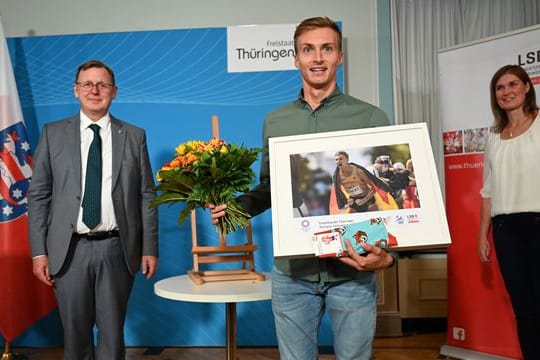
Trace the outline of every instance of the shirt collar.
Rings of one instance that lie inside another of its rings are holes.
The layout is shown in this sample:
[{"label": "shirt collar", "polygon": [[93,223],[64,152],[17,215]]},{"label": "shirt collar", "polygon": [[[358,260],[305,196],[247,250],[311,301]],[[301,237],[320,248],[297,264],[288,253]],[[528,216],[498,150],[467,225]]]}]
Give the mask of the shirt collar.
[{"label": "shirt collar", "polygon": [[[343,94],[342,92],[337,85],[336,86],[333,92],[328,96],[321,101],[320,105],[331,102]],[[306,101],[304,98],[304,91],[302,87],[298,95],[298,101],[301,101],[302,103],[306,103]]]},{"label": "shirt collar", "polygon": [[81,130],[83,130],[87,128],[92,124],[97,124],[99,125],[101,129],[108,129],[110,126],[111,121],[110,116],[108,112],[101,118],[97,121],[92,121],[81,109],[80,114],[80,126]]}]

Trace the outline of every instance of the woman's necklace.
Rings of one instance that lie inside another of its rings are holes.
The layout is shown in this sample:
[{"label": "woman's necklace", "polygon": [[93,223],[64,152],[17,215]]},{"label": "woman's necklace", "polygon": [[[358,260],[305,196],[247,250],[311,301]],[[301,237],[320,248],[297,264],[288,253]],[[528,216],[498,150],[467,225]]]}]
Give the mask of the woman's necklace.
[{"label": "woman's necklace", "polygon": [[511,128],[506,128],[505,130],[507,133],[509,138],[513,138],[515,136],[513,135],[518,136],[524,132],[528,127],[528,126],[532,121],[533,117],[527,117],[526,119]]}]

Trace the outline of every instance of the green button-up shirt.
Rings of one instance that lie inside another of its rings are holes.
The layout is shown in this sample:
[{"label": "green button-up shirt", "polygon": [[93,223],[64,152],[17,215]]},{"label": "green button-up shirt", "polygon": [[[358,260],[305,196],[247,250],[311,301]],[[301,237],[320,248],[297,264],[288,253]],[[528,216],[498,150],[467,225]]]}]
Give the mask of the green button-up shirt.
[{"label": "green button-up shirt", "polygon": [[[270,191],[270,176],[268,152],[268,138],[273,137],[365,128],[390,125],[389,119],[381,109],[358,99],[344,94],[337,87],[331,95],[324,99],[316,109],[312,109],[304,99],[302,90],[297,100],[270,113],[265,120],[263,130],[263,146],[264,150],[261,163],[260,184],[239,198],[243,206],[252,216],[256,215],[269,208],[271,204]],[[295,259],[283,258],[275,258],[275,265],[281,271],[296,278],[312,281],[333,282],[354,279],[359,279],[366,276],[373,276],[372,272],[358,271],[334,258],[299,258]]]}]

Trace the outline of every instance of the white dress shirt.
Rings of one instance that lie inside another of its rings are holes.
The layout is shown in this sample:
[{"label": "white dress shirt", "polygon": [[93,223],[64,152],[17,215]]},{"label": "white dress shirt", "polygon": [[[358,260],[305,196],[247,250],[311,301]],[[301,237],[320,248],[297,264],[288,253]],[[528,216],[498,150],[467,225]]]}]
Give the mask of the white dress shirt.
[{"label": "white dress shirt", "polygon": [[82,204],[85,185],[86,171],[89,148],[94,136],[94,132],[88,127],[94,123],[100,126],[100,135],[102,142],[102,180],[101,203],[101,222],[93,229],[89,229],[82,221],[82,207],[80,207],[78,216],[76,232],[82,234],[87,233],[91,230],[94,232],[114,230],[118,229],[118,227],[114,211],[112,199],[112,147],[111,124],[109,112],[95,123],[90,119],[81,111],[80,114],[81,156],[81,179],[83,192],[81,194],[81,206]]}]

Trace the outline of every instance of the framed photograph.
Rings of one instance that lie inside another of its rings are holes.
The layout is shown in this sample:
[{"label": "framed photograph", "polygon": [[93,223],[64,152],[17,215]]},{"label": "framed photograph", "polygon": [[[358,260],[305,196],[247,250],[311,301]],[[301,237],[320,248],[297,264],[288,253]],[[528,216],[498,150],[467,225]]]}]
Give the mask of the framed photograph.
[{"label": "framed photograph", "polygon": [[450,238],[442,196],[426,124],[413,124],[269,138],[274,256],[316,256],[315,234],[370,220],[384,223],[388,232],[393,239],[390,250],[408,250],[422,248],[441,248],[450,244]]}]

